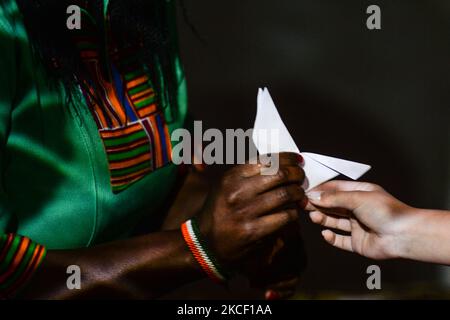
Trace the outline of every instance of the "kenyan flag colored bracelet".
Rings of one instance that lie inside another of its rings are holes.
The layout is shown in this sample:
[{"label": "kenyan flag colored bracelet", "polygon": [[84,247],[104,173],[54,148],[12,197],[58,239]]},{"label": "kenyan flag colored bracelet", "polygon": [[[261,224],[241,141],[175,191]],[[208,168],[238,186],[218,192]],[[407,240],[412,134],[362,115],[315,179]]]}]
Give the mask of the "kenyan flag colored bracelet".
[{"label": "kenyan flag colored bracelet", "polygon": [[223,283],[227,281],[227,276],[223,269],[222,269],[212,253],[208,249],[206,244],[202,237],[195,219],[191,219],[182,224],[181,229],[184,239],[193,255],[202,268],[208,276],[212,280],[217,283]]},{"label": "kenyan flag colored bracelet", "polygon": [[31,278],[40,265],[46,255],[46,251],[45,247],[30,240],[29,238],[13,234],[4,234],[0,236],[0,299],[5,299],[14,296]]}]

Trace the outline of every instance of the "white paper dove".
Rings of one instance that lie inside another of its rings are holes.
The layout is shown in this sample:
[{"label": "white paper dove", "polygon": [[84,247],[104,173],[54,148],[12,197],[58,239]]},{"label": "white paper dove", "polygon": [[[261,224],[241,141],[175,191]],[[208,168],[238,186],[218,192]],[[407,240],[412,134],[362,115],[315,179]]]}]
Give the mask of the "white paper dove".
[{"label": "white paper dove", "polygon": [[[262,154],[286,152],[291,152],[301,154],[304,159],[303,169],[304,169],[306,178],[303,187],[307,191],[325,182],[334,178],[340,174],[344,175],[354,180],[358,179],[372,167],[364,164],[308,152],[301,152],[297,146],[282,120],[272,99],[267,88],[258,90],[257,105],[257,113],[253,133],[253,141],[259,153]],[[276,140],[270,133],[276,132]]]}]

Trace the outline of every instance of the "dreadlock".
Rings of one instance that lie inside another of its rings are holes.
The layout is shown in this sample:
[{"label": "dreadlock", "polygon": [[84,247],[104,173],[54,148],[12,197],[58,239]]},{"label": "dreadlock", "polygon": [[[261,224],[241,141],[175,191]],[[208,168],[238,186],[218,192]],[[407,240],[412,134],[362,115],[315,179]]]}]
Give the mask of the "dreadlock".
[{"label": "dreadlock", "polygon": [[[99,34],[104,32],[104,0],[16,0],[24,19],[28,34],[35,52],[48,74],[51,84],[62,84],[70,100],[79,84],[79,79],[86,75],[86,71],[75,44],[72,42],[71,31],[66,26],[67,15],[66,11],[68,6],[75,4],[88,11],[97,23]],[[165,0],[110,0],[109,7],[110,27],[112,32],[121,45],[128,46],[136,46],[140,48],[138,56],[143,65],[148,66],[160,100],[162,95],[167,98],[171,106],[177,105],[174,99],[177,87],[174,62],[176,45],[171,36],[168,7]],[[97,38],[102,39],[101,35]]]}]

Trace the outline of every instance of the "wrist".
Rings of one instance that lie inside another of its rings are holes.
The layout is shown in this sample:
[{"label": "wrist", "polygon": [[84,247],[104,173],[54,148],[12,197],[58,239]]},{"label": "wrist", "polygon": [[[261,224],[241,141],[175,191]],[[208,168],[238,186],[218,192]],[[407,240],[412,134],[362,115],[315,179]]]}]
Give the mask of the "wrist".
[{"label": "wrist", "polygon": [[425,216],[423,210],[411,207],[409,207],[403,212],[402,212],[398,222],[399,227],[396,229],[394,237],[392,240],[391,250],[390,254],[392,258],[411,259],[414,257],[414,250],[420,245],[421,237],[421,229],[425,221]]},{"label": "wrist", "polygon": [[190,219],[181,225],[181,230],[185,241],[197,263],[198,263],[209,278],[218,283],[223,283],[227,281],[228,275],[225,271],[223,267],[219,263],[215,255],[210,249],[207,243],[203,237],[195,219]]}]

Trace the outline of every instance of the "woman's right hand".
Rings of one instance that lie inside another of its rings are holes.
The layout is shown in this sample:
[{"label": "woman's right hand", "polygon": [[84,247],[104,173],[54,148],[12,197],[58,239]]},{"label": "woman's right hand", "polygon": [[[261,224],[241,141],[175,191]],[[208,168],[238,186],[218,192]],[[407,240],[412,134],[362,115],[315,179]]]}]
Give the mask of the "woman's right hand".
[{"label": "woman's right hand", "polygon": [[201,232],[220,262],[227,266],[232,266],[256,247],[262,240],[298,218],[298,205],[304,201],[304,192],[301,186],[304,179],[304,173],[299,164],[298,154],[284,153],[280,154],[279,169],[275,175],[261,175],[262,164],[248,164],[236,166],[225,173],[219,184],[212,191],[208,198],[202,211],[198,217]]}]

